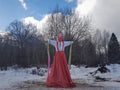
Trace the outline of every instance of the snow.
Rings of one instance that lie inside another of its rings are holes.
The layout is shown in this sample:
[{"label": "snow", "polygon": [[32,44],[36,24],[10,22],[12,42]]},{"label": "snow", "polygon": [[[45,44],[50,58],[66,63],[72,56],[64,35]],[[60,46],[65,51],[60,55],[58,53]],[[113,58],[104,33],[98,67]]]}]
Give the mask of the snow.
[{"label": "snow", "polygon": [[32,75],[30,71],[35,68],[29,68],[27,69],[19,69],[15,70],[11,69],[6,71],[0,71],[0,90],[2,89],[9,88],[13,86],[18,83],[25,81],[31,80],[35,80],[38,81],[36,80],[43,81],[43,77],[44,78],[47,76],[43,76],[41,77],[37,75]]},{"label": "snow", "polygon": [[110,71],[110,72],[103,74],[99,73],[95,75],[97,75],[101,77],[108,78],[110,78],[112,82],[113,81],[120,81],[120,65],[118,64],[113,64],[109,66],[106,67],[111,70]]},{"label": "snow", "polygon": [[[86,68],[83,66],[79,67],[72,65],[70,70],[71,76],[75,83],[85,84],[93,86],[101,86],[108,87],[106,86],[116,87],[120,87],[120,64],[114,64],[107,66],[108,70],[109,68],[111,72],[105,73],[104,74],[98,73],[93,76],[89,73],[91,72],[95,72],[93,71],[97,70],[97,66],[96,68]],[[45,83],[47,75],[47,69],[45,68],[40,68],[39,71],[41,73],[43,73],[43,76],[30,74],[32,73],[32,70],[37,70],[36,66],[31,68],[25,68],[27,69],[19,68],[17,69],[9,68],[9,70],[5,71],[0,71],[0,90],[5,89],[11,88],[18,83],[20,83],[26,81],[30,81],[30,80],[43,82]],[[100,81],[95,79],[95,77],[99,77],[98,76],[102,78],[105,78],[109,80],[106,81]]]},{"label": "snow", "polygon": [[[78,67],[72,66],[71,71],[71,75],[72,79],[76,79],[80,82],[78,83],[84,84],[84,83],[94,86],[107,86],[116,87],[120,87],[120,64],[112,64],[108,66],[105,66],[111,71],[106,73],[101,73],[99,72],[93,76],[89,73],[92,72],[93,72],[98,69],[98,67],[94,68],[88,68],[82,67],[84,66]],[[105,78],[107,80],[105,81],[96,80],[95,77]]]}]

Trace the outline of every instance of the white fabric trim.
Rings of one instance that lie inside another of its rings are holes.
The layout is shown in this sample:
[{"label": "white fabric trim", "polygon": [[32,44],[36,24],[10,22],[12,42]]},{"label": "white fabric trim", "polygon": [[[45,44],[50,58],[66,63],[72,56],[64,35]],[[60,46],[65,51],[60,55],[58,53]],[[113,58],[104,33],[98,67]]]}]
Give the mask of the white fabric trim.
[{"label": "white fabric trim", "polygon": [[[57,41],[53,40],[48,40],[48,43],[54,46],[57,52],[57,46],[56,45]],[[72,41],[62,41],[64,42],[64,46],[63,49],[67,46],[68,46],[74,42]],[[62,42],[58,42],[58,47],[59,51],[62,51]]]}]

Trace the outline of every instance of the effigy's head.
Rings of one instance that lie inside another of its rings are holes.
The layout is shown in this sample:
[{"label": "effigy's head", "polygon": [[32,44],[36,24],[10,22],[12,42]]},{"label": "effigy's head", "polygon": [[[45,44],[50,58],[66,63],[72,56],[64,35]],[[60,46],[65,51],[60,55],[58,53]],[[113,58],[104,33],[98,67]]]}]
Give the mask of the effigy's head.
[{"label": "effigy's head", "polygon": [[57,35],[57,41],[59,42],[63,41],[63,33],[61,32],[60,31]]}]

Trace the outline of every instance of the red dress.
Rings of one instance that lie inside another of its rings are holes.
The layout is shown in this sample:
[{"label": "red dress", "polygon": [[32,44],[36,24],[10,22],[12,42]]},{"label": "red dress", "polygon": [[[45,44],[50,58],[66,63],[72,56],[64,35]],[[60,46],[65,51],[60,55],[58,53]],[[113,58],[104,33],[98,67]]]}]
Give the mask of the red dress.
[{"label": "red dress", "polygon": [[[55,45],[57,45],[57,49],[55,54],[53,62],[50,73],[47,78],[46,85],[47,83],[47,86],[56,87],[65,88],[69,88],[77,86],[73,83],[73,82],[70,76],[70,74],[67,63],[66,58],[64,51],[65,50],[59,51],[58,48],[58,44]],[[63,48],[61,49],[64,49],[64,41],[62,46]]]}]

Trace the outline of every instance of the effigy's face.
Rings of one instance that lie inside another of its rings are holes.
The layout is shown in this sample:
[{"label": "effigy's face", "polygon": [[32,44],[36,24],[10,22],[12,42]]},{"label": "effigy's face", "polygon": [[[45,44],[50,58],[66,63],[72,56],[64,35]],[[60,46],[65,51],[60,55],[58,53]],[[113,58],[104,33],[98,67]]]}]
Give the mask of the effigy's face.
[{"label": "effigy's face", "polygon": [[58,33],[57,38],[57,39],[59,42],[63,41],[63,33],[62,32]]},{"label": "effigy's face", "polygon": [[62,38],[63,36],[62,32],[61,34],[60,32],[58,35],[59,38]]}]

